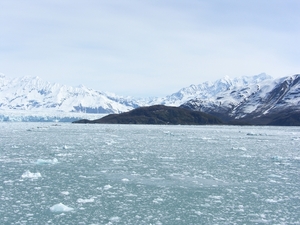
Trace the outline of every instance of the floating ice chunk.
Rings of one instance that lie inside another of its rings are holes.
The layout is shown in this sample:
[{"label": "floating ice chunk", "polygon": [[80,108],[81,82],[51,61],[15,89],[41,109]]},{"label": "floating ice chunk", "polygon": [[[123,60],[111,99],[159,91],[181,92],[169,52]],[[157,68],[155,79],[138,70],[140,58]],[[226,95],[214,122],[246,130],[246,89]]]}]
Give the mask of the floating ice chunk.
[{"label": "floating ice chunk", "polygon": [[28,170],[24,172],[21,177],[24,178],[37,179],[41,177],[42,177],[40,173],[39,172],[35,173],[32,173]]},{"label": "floating ice chunk", "polygon": [[74,210],[74,209],[65,205],[61,203],[57,204],[56,204],[51,207],[50,208],[51,211],[54,212],[68,212]]},{"label": "floating ice chunk", "polygon": [[69,149],[70,148],[66,145],[65,145],[61,148],[65,149]]},{"label": "floating ice chunk", "polygon": [[39,165],[46,164],[54,164],[58,163],[58,161],[55,157],[54,159],[39,159],[34,163]]},{"label": "floating ice chunk", "polygon": [[162,198],[157,198],[153,200],[153,203],[157,203],[156,204],[160,203],[164,201]]},{"label": "floating ice chunk", "polygon": [[119,222],[120,221],[120,217],[116,216],[112,217],[109,219],[111,222]]},{"label": "floating ice chunk", "polygon": [[203,213],[200,211],[195,211],[195,214],[199,216],[201,216]]},{"label": "floating ice chunk", "polygon": [[61,194],[65,195],[69,195],[69,192],[67,191],[62,191]]},{"label": "floating ice chunk", "polygon": [[105,190],[108,190],[112,188],[112,186],[110,185],[106,185],[102,188]]},{"label": "floating ice chunk", "polygon": [[126,197],[137,197],[137,195],[130,193],[128,194],[123,195]]},{"label": "floating ice chunk", "polygon": [[80,198],[76,200],[78,201],[76,202],[81,203],[89,203],[94,202],[94,198],[86,199],[82,199]]},{"label": "floating ice chunk", "polygon": [[224,197],[220,196],[211,195],[208,197],[214,199],[219,200],[223,198]]},{"label": "floating ice chunk", "polygon": [[248,150],[244,147],[232,147],[233,150],[237,150],[246,151]]},{"label": "floating ice chunk", "polygon": [[203,137],[200,139],[205,140],[211,140],[213,138],[207,137]]},{"label": "floating ice chunk", "polygon": [[129,182],[129,179],[125,178],[123,178],[122,181],[125,182]]},{"label": "floating ice chunk", "polygon": [[11,184],[15,181],[9,180],[2,182],[5,184]]},{"label": "floating ice chunk", "polygon": [[244,206],[242,205],[238,205],[238,207],[237,211],[240,212],[244,212]]},{"label": "floating ice chunk", "polygon": [[109,140],[104,142],[108,145],[113,145],[115,142],[116,144],[116,142],[112,140]]},{"label": "floating ice chunk", "polygon": [[239,157],[249,158],[252,158],[252,156],[247,154],[244,154]]},{"label": "floating ice chunk", "polygon": [[265,201],[269,203],[277,203],[278,201],[274,199],[266,199]]},{"label": "floating ice chunk", "polygon": [[55,155],[58,156],[62,156],[63,157],[68,156],[72,156],[72,154],[70,153],[59,153]]}]

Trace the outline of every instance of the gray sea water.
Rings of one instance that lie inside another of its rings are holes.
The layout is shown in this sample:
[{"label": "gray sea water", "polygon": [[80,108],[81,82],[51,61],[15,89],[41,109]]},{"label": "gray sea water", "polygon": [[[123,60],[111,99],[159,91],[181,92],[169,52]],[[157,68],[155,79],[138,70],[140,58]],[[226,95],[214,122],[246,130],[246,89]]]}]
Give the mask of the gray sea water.
[{"label": "gray sea water", "polygon": [[33,123],[0,123],[0,224],[300,224],[300,127],[218,126],[165,126],[143,125],[100,125]]}]

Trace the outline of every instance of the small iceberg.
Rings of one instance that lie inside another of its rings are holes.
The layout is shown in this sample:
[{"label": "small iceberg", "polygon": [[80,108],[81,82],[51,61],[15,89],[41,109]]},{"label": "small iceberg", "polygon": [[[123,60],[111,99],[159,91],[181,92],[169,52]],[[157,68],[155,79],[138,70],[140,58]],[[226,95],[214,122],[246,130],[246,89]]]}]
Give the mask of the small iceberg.
[{"label": "small iceberg", "polygon": [[32,173],[28,170],[24,172],[21,177],[24,178],[37,179],[41,177],[42,177],[40,173],[39,172],[35,173]]},{"label": "small iceberg", "polygon": [[106,185],[102,188],[105,190],[108,190],[112,188],[112,186],[110,185]]},{"label": "small iceberg", "polygon": [[40,165],[50,164],[54,164],[58,163],[58,161],[55,157],[54,159],[37,159],[37,162],[36,160],[35,164]]},{"label": "small iceberg", "polygon": [[82,199],[80,198],[76,201],[79,203],[90,203],[94,202],[94,198],[86,199]]},{"label": "small iceberg", "polygon": [[51,207],[50,208],[51,211],[54,212],[68,212],[74,210],[74,209],[65,205],[61,203],[57,204],[56,204]]},{"label": "small iceberg", "polygon": [[248,150],[244,147],[232,147],[232,150],[237,150],[246,151]]}]

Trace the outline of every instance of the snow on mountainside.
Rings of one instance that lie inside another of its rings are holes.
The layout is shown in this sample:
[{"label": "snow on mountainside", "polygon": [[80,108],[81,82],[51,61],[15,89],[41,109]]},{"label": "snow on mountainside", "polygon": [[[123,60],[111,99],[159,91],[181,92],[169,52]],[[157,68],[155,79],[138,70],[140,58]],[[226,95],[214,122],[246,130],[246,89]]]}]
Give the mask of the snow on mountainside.
[{"label": "snow on mountainside", "polygon": [[236,91],[240,91],[242,95],[247,94],[245,87],[250,87],[255,89],[256,85],[264,81],[269,81],[274,78],[263,73],[255,76],[245,76],[238,78],[231,79],[227,76],[214,82],[207,82],[197,85],[192,85],[188,87],[184,88],[177,92],[171,95],[161,99],[161,103],[166,105],[173,106],[178,106],[183,104],[190,100],[197,98],[208,102],[223,98],[223,101],[227,101],[228,103],[232,102],[236,102],[240,100],[240,98],[238,95],[234,96],[229,96],[225,98],[224,94],[228,92]]},{"label": "snow on mountainside", "polygon": [[204,112],[217,116],[226,121],[239,120],[247,122],[252,121],[258,122],[262,124],[272,120],[271,117],[279,117],[281,113],[285,113],[287,118],[289,113],[299,113],[300,109],[300,75],[296,75],[277,79],[272,79],[270,76],[260,75],[252,78],[254,79],[243,78],[240,80],[229,80],[225,81],[219,80],[216,84],[212,85],[215,87],[222,83],[224,88],[219,92],[210,92],[207,94],[203,92],[183,104],[182,107]]},{"label": "snow on mountainside", "polygon": [[130,110],[136,107],[136,103],[132,100],[128,98],[118,97],[114,95],[110,96],[108,94],[90,89],[82,85],[77,87],[73,87],[64,85],[56,84],[58,83],[53,84],[43,81],[38,77],[25,77],[9,80],[3,75],[0,76],[0,109],[5,110],[22,110],[41,111],[45,110],[49,111],[74,112],[97,113],[118,113]]},{"label": "snow on mountainside", "polygon": [[[0,74],[0,121],[10,120],[8,117],[16,112],[31,115],[39,114],[35,121],[40,117],[44,121],[43,117],[49,120],[50,116],[56,113],[67,113],[70,120],[74,117],[78,118],[77,114],[81,114],[79,117],[88,119],[93,114],[97,115],[102,114],[119,113],[128,111],[141,106],[149,106],[159,104],[170,106],[178,106],[208,113],[217,116],[225,121],[240,120],[250,121],[259,118],[268,119],[271,124],[270,115],[278,121],[283,121],[278,115],[284,113],[286,121],[290,115],[289,112],[293,112],[296,119],[300,110],[300,75],[297,75],[275,79],[263,73],[255,76],[245,76],[233,79],[225,77],[214,82],[207,82],[197,85],[191,85],[182,89],[175,93],[165,97],[159,97],[148,99],[134,99],[130,97],[126,97],[118,96],[112,93],[106,93],[90,89],[82,85],[77,87],[73,87],[59,84],[53,84],[42,80],[38,77],[26,77],[10,79]],[[27,117],[18,121],[31,121],[31,117]],[[16,115],[13,120],[18,120]]]}]

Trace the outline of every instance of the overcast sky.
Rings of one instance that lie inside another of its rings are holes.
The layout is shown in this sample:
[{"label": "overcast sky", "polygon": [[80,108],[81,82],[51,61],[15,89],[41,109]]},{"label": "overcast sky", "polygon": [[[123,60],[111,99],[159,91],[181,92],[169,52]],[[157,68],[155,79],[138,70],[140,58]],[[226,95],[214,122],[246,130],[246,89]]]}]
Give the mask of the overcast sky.
[{"label": "overcast sky", "polygon": [[74,86],[81,84],[100,91],[114,92],[119,95],[138,97],[163,96],[173,93],[186,86],[214,80],[227,76],[232,78],[247,75],[254,75],[264,72],[274,77],[289,76],[300,72],[300,0],[138,0],[0,0],[0,72],[11,78],[23,76],[38,76],[44,80]]}]

